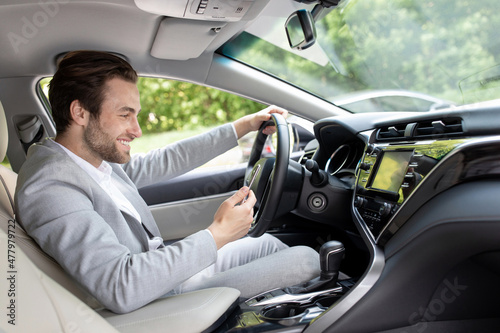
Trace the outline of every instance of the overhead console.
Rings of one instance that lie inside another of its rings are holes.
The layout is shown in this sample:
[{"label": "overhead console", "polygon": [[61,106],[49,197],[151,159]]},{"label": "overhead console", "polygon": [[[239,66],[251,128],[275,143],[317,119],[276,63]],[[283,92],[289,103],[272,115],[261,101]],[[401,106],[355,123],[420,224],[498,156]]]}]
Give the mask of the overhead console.
[{"label": "overhead console", "polygon": [[256,0],[233,0],[229,1],[225,0],[141,0],[135,0],[135,4],[144,11],[170,17],[210,21],[218,21],[231,22],[238,21],[243,19],[248,20],[255,18],[255,15],[244,17]]},{"label": "overhead console", "polygon": [[255,19],[267,4],[269,0],[186,0],[134,0],[137,7],[144,11],[159,15],[163,17],[151,47],[151,55],[159,59],[178,60],[182,61],[199,57],[206,51],[211,53],[240,30],[246,22]]}]

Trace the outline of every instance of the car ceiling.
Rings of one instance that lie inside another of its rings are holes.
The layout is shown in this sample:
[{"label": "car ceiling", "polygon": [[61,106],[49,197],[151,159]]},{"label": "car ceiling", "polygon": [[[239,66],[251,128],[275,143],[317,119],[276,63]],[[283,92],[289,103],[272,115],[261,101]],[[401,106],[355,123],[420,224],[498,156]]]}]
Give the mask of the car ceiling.
[{"label": "car ceiling", "polygon": [[[265,9],[271,9],[270,17],[276,17],[275,11],[291,13],[295,4],[287,0],[273,0],[273,6],[268,6],[271,0],[209,0],[212,5],[218,4],[252,3],[241,18],[234,18],[194,20],[162,14],[165,9],[194,6],[201,0],[2,0],[0,7],[0,97],[9,118],[27,112],[36,113],[43,118],[43,108],[33,88],[41,77],[50,76],[55,72],[57,59],[68,51],[86,49],[106,51],[125,56],[140,75],[175,79],[204,85],[231,92],[263,103],[280,105],[291,112],[313,121],[330,116],[347,112],[300,89],[279,80],[270,79],[267,74],[250,70],[245,66],[215,53],[220,46],[242,31]],[[214,27],[223,27],[218,33],[209,35],[208,42],[203,38],[211,31],[212,22]]]},{"label": "car ceiling", "polygon": [[[259,0],[254,2],[243,18],[228,23],[226,18],[209,21],[167,17],[169,13],[162,14],[146,12],[135,4],[162,3],[156,0],[8,0],[0,3],[0,46],[2,50],[0,54],[0,77],[49,75],[54,73],[56,57],[70,50],[87,49],[109,51],[125,55],[139,73],[154,75],[165,75],[175,78],[182,72],[182,77],[196,81],[203,82],[209,68],[213,53],[222,44],[243,29],[245,25],[263,9],[268,1]],[[196,25],[200,27],[199,34],[206,33],[205,30],[212,25],[216,27],[224,27],[202,50],[198,44],[203,35],[197,36]],[[174,55],[164,52],[157,53],[155,58],[151,55],[152,45],[159,46],[161,50],[176,50]],[[194,0],[169,0],[173,8],[190,4]],[[196,26],[180,36],[171,37],[170,32],[176,33],[184,30],[186,21]],[[162,26],[170,28],[160,34]],[[196,71],[189,72],[189,68],[196,68]]]}]

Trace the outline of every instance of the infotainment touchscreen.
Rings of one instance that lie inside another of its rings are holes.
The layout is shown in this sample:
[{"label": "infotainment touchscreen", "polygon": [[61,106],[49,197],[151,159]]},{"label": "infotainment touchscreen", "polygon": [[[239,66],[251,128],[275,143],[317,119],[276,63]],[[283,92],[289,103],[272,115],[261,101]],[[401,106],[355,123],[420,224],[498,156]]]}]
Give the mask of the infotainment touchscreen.
[{"label": "infotainment touchscreen", "polygon": [[369,182],[368,187],[384,191],[398,192],[406,174],[409,162],[413,154],[413,150],[409,151],[384,151],[377,162],[376,170]]}]

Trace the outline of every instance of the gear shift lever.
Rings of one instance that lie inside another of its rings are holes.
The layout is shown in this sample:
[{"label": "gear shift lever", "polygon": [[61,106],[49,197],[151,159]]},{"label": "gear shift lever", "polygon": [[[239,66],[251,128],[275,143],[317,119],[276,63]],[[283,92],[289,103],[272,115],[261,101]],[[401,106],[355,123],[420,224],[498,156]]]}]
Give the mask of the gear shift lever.
[{"label": "gear shift lever", "polygon": [[319,252],[320,256],[320,263],[321,271],[320,280],[337,280],[339,272],[340,265],[343,258],[345,249],[342,243],[338,241],[329,241],[322,245]]},{"label": "gear shift lever", "polygon": [[345,249],[342,243],[338,241],[328,241],[322,245],[319,252],[320,258],[320,264],[321,272],[320,276],[307,282],[297,285],[289,287],[284,289],[286,293],[293,294],[306,293],[322,289],[323,288],[327,289],[328,286],[336,285],[339,272],[340,265],[343,258]]}]

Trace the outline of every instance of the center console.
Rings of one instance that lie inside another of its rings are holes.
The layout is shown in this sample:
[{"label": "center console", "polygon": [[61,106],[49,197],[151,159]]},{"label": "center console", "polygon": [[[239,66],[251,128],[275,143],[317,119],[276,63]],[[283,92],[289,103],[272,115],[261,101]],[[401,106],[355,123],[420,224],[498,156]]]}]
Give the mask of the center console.
[{"label": "center console", "polygon": [[235,313],[218,328],[217,332],[268,332],[281,331],[285,328],[294,328],[299,332],[309,323],[314,319],[327,310],[335,303],[354,285],[354,281],[350,280],[344,280],[338,282],[334,288],[302,294],[290,294],[281,289],[273,290],[254,297],[240,304]]},{"label": "center console", "polygon": [[409,142],[373,143],[368,145],[357,171],[357,183],[354,201],[354,205],[373,237],[377,239],[391,220],[412,195],[420,184],[440,161],[453,150],[467,141],[467,139],[453,139],[451,140],[430,140],[418,142]]},{"label": "center console", "polygon": [[284,327],[293,327],[298,329],[304,326],[329,308],[354,285],[354,281],[350,280],[338,281],[340,263],[344,256],[344,245],[337,241],[329,241],[322,245],[319,252],[321,273],[319,277],[297,285],[285,288],[272,290],[256,296],[240,304],[235,314],[221,326],[217,332],[237,332],[241,331],[248,332],[256,332],[280,330]]}]

